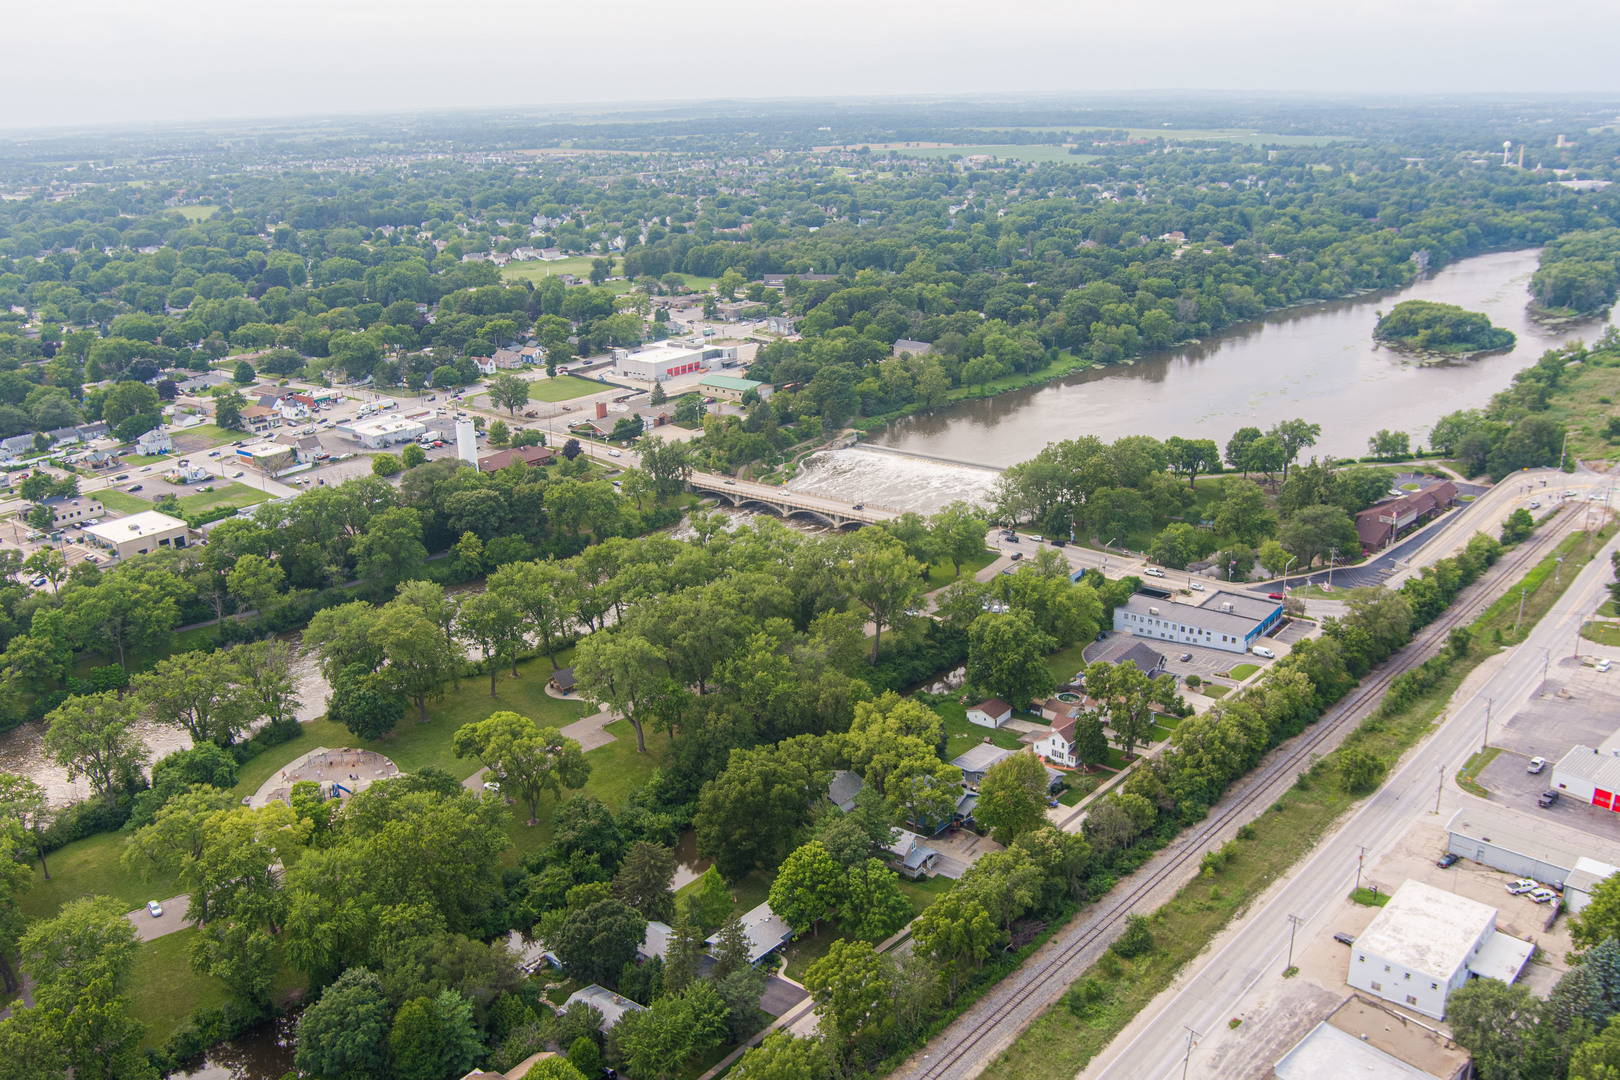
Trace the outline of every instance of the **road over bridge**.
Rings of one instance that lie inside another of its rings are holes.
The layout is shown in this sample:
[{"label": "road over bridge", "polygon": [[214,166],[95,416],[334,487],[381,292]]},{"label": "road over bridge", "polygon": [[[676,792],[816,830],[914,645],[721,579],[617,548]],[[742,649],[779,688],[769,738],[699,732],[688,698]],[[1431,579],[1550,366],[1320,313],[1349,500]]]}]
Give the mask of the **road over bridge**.
[{"label": "road over bridge", "polygon": [[898,517],[900,513],[888,509],[864,504],[855,506],[836,500],[793,492],[781,487],[702,473],[694,473],[687,482],[688,490],[714,496],[734,507],[751,506],[766,509],[784,518],[810,518],[839,529],[854,528]]}]

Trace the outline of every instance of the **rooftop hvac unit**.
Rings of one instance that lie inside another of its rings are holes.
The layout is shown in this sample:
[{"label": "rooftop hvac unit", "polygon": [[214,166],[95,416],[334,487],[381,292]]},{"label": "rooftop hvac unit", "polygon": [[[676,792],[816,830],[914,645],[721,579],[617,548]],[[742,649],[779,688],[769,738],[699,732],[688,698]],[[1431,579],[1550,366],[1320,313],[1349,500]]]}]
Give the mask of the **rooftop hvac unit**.
[{"label": "rooftop hvac unit", "polygon": [[1221,602],[1220,608],[1223,612],[1227,612],[1229,613],[1233,611],[1233,604],[1230,602]]},{"label": "rooftop hvac unit", "polygon": [[1150,606],[1149,610],[1150,614],[1156,616],[1160,614],[1160,609],[1154,606]]}]

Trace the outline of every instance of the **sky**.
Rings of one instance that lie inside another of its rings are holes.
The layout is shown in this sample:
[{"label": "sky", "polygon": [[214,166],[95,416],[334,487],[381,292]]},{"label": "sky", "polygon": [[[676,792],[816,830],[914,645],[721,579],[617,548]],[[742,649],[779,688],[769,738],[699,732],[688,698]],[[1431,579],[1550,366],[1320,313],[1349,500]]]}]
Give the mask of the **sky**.
[{"label": "sky", "polygon": [[238,0],[11,0],[0,68],[0,129],[73,127],[483,107],[544,107],[590,102],[911,95],[950,95],[1175,90],[1458,94],[1486,92],[1586,93],[1620,91],[1612,47],[1620,38],[1620,4],[1612,0],[1131,0],[822,0],[810,4],[728,0],[613,0],[585,3],[550,0],[274,0],[249,4]]}]

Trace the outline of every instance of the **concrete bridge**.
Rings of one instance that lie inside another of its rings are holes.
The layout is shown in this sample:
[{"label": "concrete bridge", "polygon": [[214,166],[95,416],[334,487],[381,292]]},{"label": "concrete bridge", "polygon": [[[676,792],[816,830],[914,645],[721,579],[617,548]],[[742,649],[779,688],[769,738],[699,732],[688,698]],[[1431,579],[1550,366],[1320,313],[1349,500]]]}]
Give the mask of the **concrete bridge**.
[{"label": "concrete bridge", "polygon": [[767,510],[784,518],[808,518],[839,529],[852,529],[901,516],[898,512],[865,504],[859,510],[849,504],[821,497],[790,492],[786,488],[695,472],[687,482],[688,489],[701,494],[711,495],[733,507],[752,507]]}]

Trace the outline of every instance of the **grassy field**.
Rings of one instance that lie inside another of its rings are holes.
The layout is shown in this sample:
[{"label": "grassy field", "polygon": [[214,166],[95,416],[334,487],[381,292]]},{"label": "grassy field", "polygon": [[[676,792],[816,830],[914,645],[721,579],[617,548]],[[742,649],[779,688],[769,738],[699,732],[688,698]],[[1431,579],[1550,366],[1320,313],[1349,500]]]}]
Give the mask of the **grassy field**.
[{"label": "grassy field", "polygon": [[1569,452],[1575,459],[1613,461],[1620,457],[1620,443],[1610,440],[1606,433],[1609,419],[1617,414],[1612,401],[1620,398],[1620,357],[1610,353],[1592,354],[1578,369],[1572,369],[1551,399],[1548,417],[1569,427]]},{"label": "grassy field", "polygon": [[1011,160],[1035,163],[1060,163],[1077,164],[1095,160],[1095,156],[1087,154],[1071,154],[1067,147],[1058,145],[1029,144],[1025,145],[1011,144],[993,145],[989,144],[897,149],[892,152],[900,155],[935,159],[987,155],[1003,160]]},{"label": "grassy field", "polygon": [[[1317,842],[1357,800],[1344,793],[1338,774],[1339,751],[1319,759],[1269,810],[1253,822],[1253,834],[1236,844],[1237,856],[1218,872],[1204,872],[1150,917],[1157,944],[1155,952],[1131,961],[1106,958],[1086,973],[1100,982],[1105,992],[1099,1001],[1076,1009],[1059,1003],[1040,1017],[982,1075],[989,1080],[1070,1080],[1208,946],[1210,939],[1315,846]],[[1513,587],[1471,625],[1476,647],[1427,693],[1399,713],[1355,730],[1344,744],[1360,747],[1390,762],[1425,736],[1469,672],[1497,649],[1488,643],[1495,629],[1510,638],[1519,592]],[[1578,536],[1570,537],[1523,578],[1530,592],[1524,632],[1552,607],[1595,548]],[[1552,580],[1553,558],[1566,552],[1568,573],[1555,585]],[[1612,534],[1612,528],[1598,535],[1598,547]]]},{"label": "grassy field", "polygon": [[[512,263],[502,268],[503,280],[536,282],[546,277],[571,274],[582,280],[588,281],[594,256],[571,256],[563,259],[549,262],[533,261]],[[622,259],[614,259],[615,270],[622,269]]]},{"label": "grassy field", "polygon": [[204,221],[216,215],[219,211],[219,205],[209,205],[193,204],[175,207],[174,209],[189,220],[195,222]]},{"label": "grassy field", "polygon": [[1019,749],[1019,733],[1006,728],[991,729],[970,723],[966,718],[966,707],[953,701],[934,706],[935,711],[943,717],[948,738],[946,759],[951,760],[983,741],[987,735],[993,744],[1011,750]]},{"label": "grassy field", "polygon": [[184,452],[192,452],[243,439],[247,437],[244,432],[225,429],[212,424],[202,424],[175,434],[175,441],[185,447]]},{"label": "grassy field", "polygon": [[143,879],[139,873],[125,870],[119,863],[126,836],[121,833],[106,833],[73,843],[46,857],[51,877],[46,881],[38,865],[34,864],[32,885],[20,898],[20,910],[29,918],[52,917],[64,902],[84,896],[95,895],[111,896],[124,904],[127,910],[135,910],[151,899],[163,900],[177,894],[179,888],[168,878]]},{"label": "grassy field", "polygon": [[948,562],[938,565],[930,565],[926,588],[930,590],[942,588],[958,580],[970,580],[974,575],[999,557],[999,552],[986,548],[980,552],[978,556],[963,563],[962,567],[961,578],[957,577],[954,566]]},{"label": "grassy field", "polygon": [[1228,675],[1231,679],[1239,681],[1244,680],[1259,670],[1259,666],[1251,663],[1243,663],[1235,666],[1229,671]]},{"label": "grassy field", "polygon": [[552,379],[540,379],[530,382],[529,392],[531,401],[556,402],[569,400],[594,393],[598,393],[615,388],[607,385],[569,375],[563,376]]},{"label": "grassy field", "polygon": [[1620,624],[1608,622],[1589,622],[1583,625],[1581,637],[1605,645],[1620,645]]},{"label": "grassy field", "polygon": [[147,1026],[140,1045],[144,1048],[161,1045],[195,1008],[218,1008],[229,999],[230,993],[222,982],[210,976],[195,974],[189,963],[187,951],[200,932],[193,927],[140,943],[134,967],[134,977],[129,980],[130,1014]]},{"label": "grassy field", "polygon": [[180,497],[178,503],[185,514],[197,514],[223,506],[246,507],[265,501],[270,497],[266,492],[232,481],[221,486],[216,484],[212,492],[200,492]]},{"label": "grassy field", "polygon": [[151,502],[137,495],[132,495],[125,491],[109,489],[96,493],[96,497],[107,509],[126,515],[152,509]]}]

